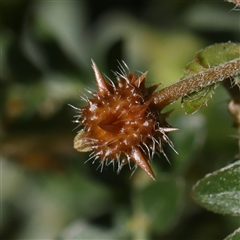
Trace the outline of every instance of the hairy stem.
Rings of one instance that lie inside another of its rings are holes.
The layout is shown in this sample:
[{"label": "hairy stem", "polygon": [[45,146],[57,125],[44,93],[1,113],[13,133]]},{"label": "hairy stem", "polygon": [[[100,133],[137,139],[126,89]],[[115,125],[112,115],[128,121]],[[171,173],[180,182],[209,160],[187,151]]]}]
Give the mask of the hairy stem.
[{"label": "hairy stem", "polygon": [[240,73],[240,58],[238,58],[211,68],[206,68],[206,70],[200,72],[182,79],[174,84],[171,85],[157,92],[153,95],[153,99],[152,103],[157,109],[161,110],[168,105],[173,102],[191,93],[199,90],[204,87],[206,87],[212,84],[217,82],[222,81],[227,78],[230,78]]}]

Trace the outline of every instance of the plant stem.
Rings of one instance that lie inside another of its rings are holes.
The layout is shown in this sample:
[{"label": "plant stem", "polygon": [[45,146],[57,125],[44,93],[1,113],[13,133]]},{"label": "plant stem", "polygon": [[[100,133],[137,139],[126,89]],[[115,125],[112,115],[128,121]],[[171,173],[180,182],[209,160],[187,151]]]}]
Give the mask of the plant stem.
[{"label": "plant stem", "polygon": [[240,73],[240,57],[230,61],[210,68],[206,68],[206,70],[200,72],[179,80],[179,81],[157,92],[153,95],[153,99],[152,104],[156,109],[161,110],[171,103],[175,102],[178,99],[187,95],[191,93],[199,90],[204,87],[206,87],[217,82],[222,81],[227,78],[230,78]]}]

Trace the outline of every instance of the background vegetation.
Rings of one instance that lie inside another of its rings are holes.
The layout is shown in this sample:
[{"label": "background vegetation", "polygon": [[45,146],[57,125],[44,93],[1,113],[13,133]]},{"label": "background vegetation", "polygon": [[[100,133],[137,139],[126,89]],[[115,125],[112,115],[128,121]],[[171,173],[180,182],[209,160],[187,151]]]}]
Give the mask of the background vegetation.
[{"label": "background vegetation", "polygon": [[78,153],[73,148],[73,139],[77,132],[76,126],[71,122],[76,114],[67,104],[80,107],[85,104],[79,97],[86,93],[85,89],[95,89],[94,77],[90,64],[91,57],[107,76],[114,80],[111,70],[117,71],[117,60],[124,60],[132,71],[149,71],[148,84],[163,83],[160,87],[169,85],[179,79],[187,62],[191,61],[196,51],[211,44],[230,41],[239,42],[239,12],[231,11],[234,5],[221,1],[174,1],[5,1],[1,1],[1,85],[0,89],[1,107],[1,235],[1,239],[180,239],[222,239],[239,227],[239,218],[214,214],[203,209],[192,200],[190,193],[192,186],[206,174],[225,166],[233,161],[238,150],[237,141],[229,136],[236,134],[231,116],[227,113],[227,105],[230,98],[225,88],[218,88],[209,105],[193,115],[184,115],[179,101],[169,107],[174,110],[168,122],[181,130],[170,135],[177,151],[178,156],[170,149],[165,150],[172,164],[170,166],[163,156],[154,158],[152,165],[158,180],[154,182],[139,168],[130,179],[131,172],[126,165],[118,176],[110,166],[101,173],[97,168],[98,164],[84,163],[88,158],[88,154]]}]

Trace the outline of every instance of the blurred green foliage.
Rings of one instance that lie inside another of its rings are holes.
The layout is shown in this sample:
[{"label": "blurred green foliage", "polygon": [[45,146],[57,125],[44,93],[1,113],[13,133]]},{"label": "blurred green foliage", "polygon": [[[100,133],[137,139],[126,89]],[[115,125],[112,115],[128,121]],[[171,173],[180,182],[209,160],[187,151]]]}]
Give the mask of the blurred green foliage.
[{"label": "blurred green foliage", "polygon": [[73,140],[77,130],[72,122],[75,111],[68,104],[78,107],[85,105],[79,97],[87,94],[85,89],[95,89],[94,77],[89,63],[92,57],[102,71],[112,79],[111,70],[117,70],[117,60],[124,60],[132,71],[149,71],[148,78],[149,85],[161,82],[163,87],[177,81],[183,73],[183,68],[199,49],[216,42],[239,41],[239,12],[231,11],[232,5],[222,1],[117,1],[29,1],[1,1],[1,86],[0,90],[1,126],[1,239],[8,239],[176,239],[193,240],[212,239],[222,239],[235,230],[239,224],[239,218],[213,214],[196,205],[190,197],[190,189],[195,182],[206,174],[232,162],[237,151],[237,142],[227,136],[235,134],[231,117],[227,111],[228,93],[222,88],[218,88],[209,106],[192,115],[186,116],[182,112],[179,101],[169,107],[174,110],[169,120],[174,127],[178,127],[180,131],[169,135],[178,152],[178,156],[170,149],[165,149],[171,165],[162,157],[155,156],[152,165],[157,177],[157,182],[152,182],[139,168],[130,179],[131,171],[126,166],[118,176],[110,166],[102,172],[96,170],[98,164],[84,163],[88,158],[88,154],[80,154],[73,149]]}]

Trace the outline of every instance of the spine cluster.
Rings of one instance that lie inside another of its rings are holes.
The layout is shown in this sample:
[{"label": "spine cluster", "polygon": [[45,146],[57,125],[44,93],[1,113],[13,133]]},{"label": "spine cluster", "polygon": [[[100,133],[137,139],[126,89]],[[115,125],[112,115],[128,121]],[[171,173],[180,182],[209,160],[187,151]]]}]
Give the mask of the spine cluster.
[{"label": "spine cluster", "polygon": [[147,72],[138,77],[136,73],[131,74],[125,64],[126,70],[123,66],[119,66],[120,72],[116,72],[116,83],[113,83],[111,80],[105,81],[95,63],[92,60],[92,67],[95,75],[97,86],[97,92],[93,93],[91,98],[86,99],[87,105],[81,109],[77,109],[79,116],[76,122],[81,126],[81,128],[74,140],[74,147],[77,151],[82,152],[93,151],[90,155],[89,159],[94,161],[99,160],[101,169],[105,165],[117,163],[117,172],[119,172],[124,165],[134,163],[134,170],[138,166],[144,170],[154,181],[156,179],[150,165],[150,161],[155,153],[159,152],[164,154],[163,148],[163,144],[167,142],[173,149],[173,146],[167,135],[168,132],[178,130],[169,125],[166,120],[170,112],[164,114],[160,113],[153,103],[153,94],[158,85],[146,87],[145,83]]}]

